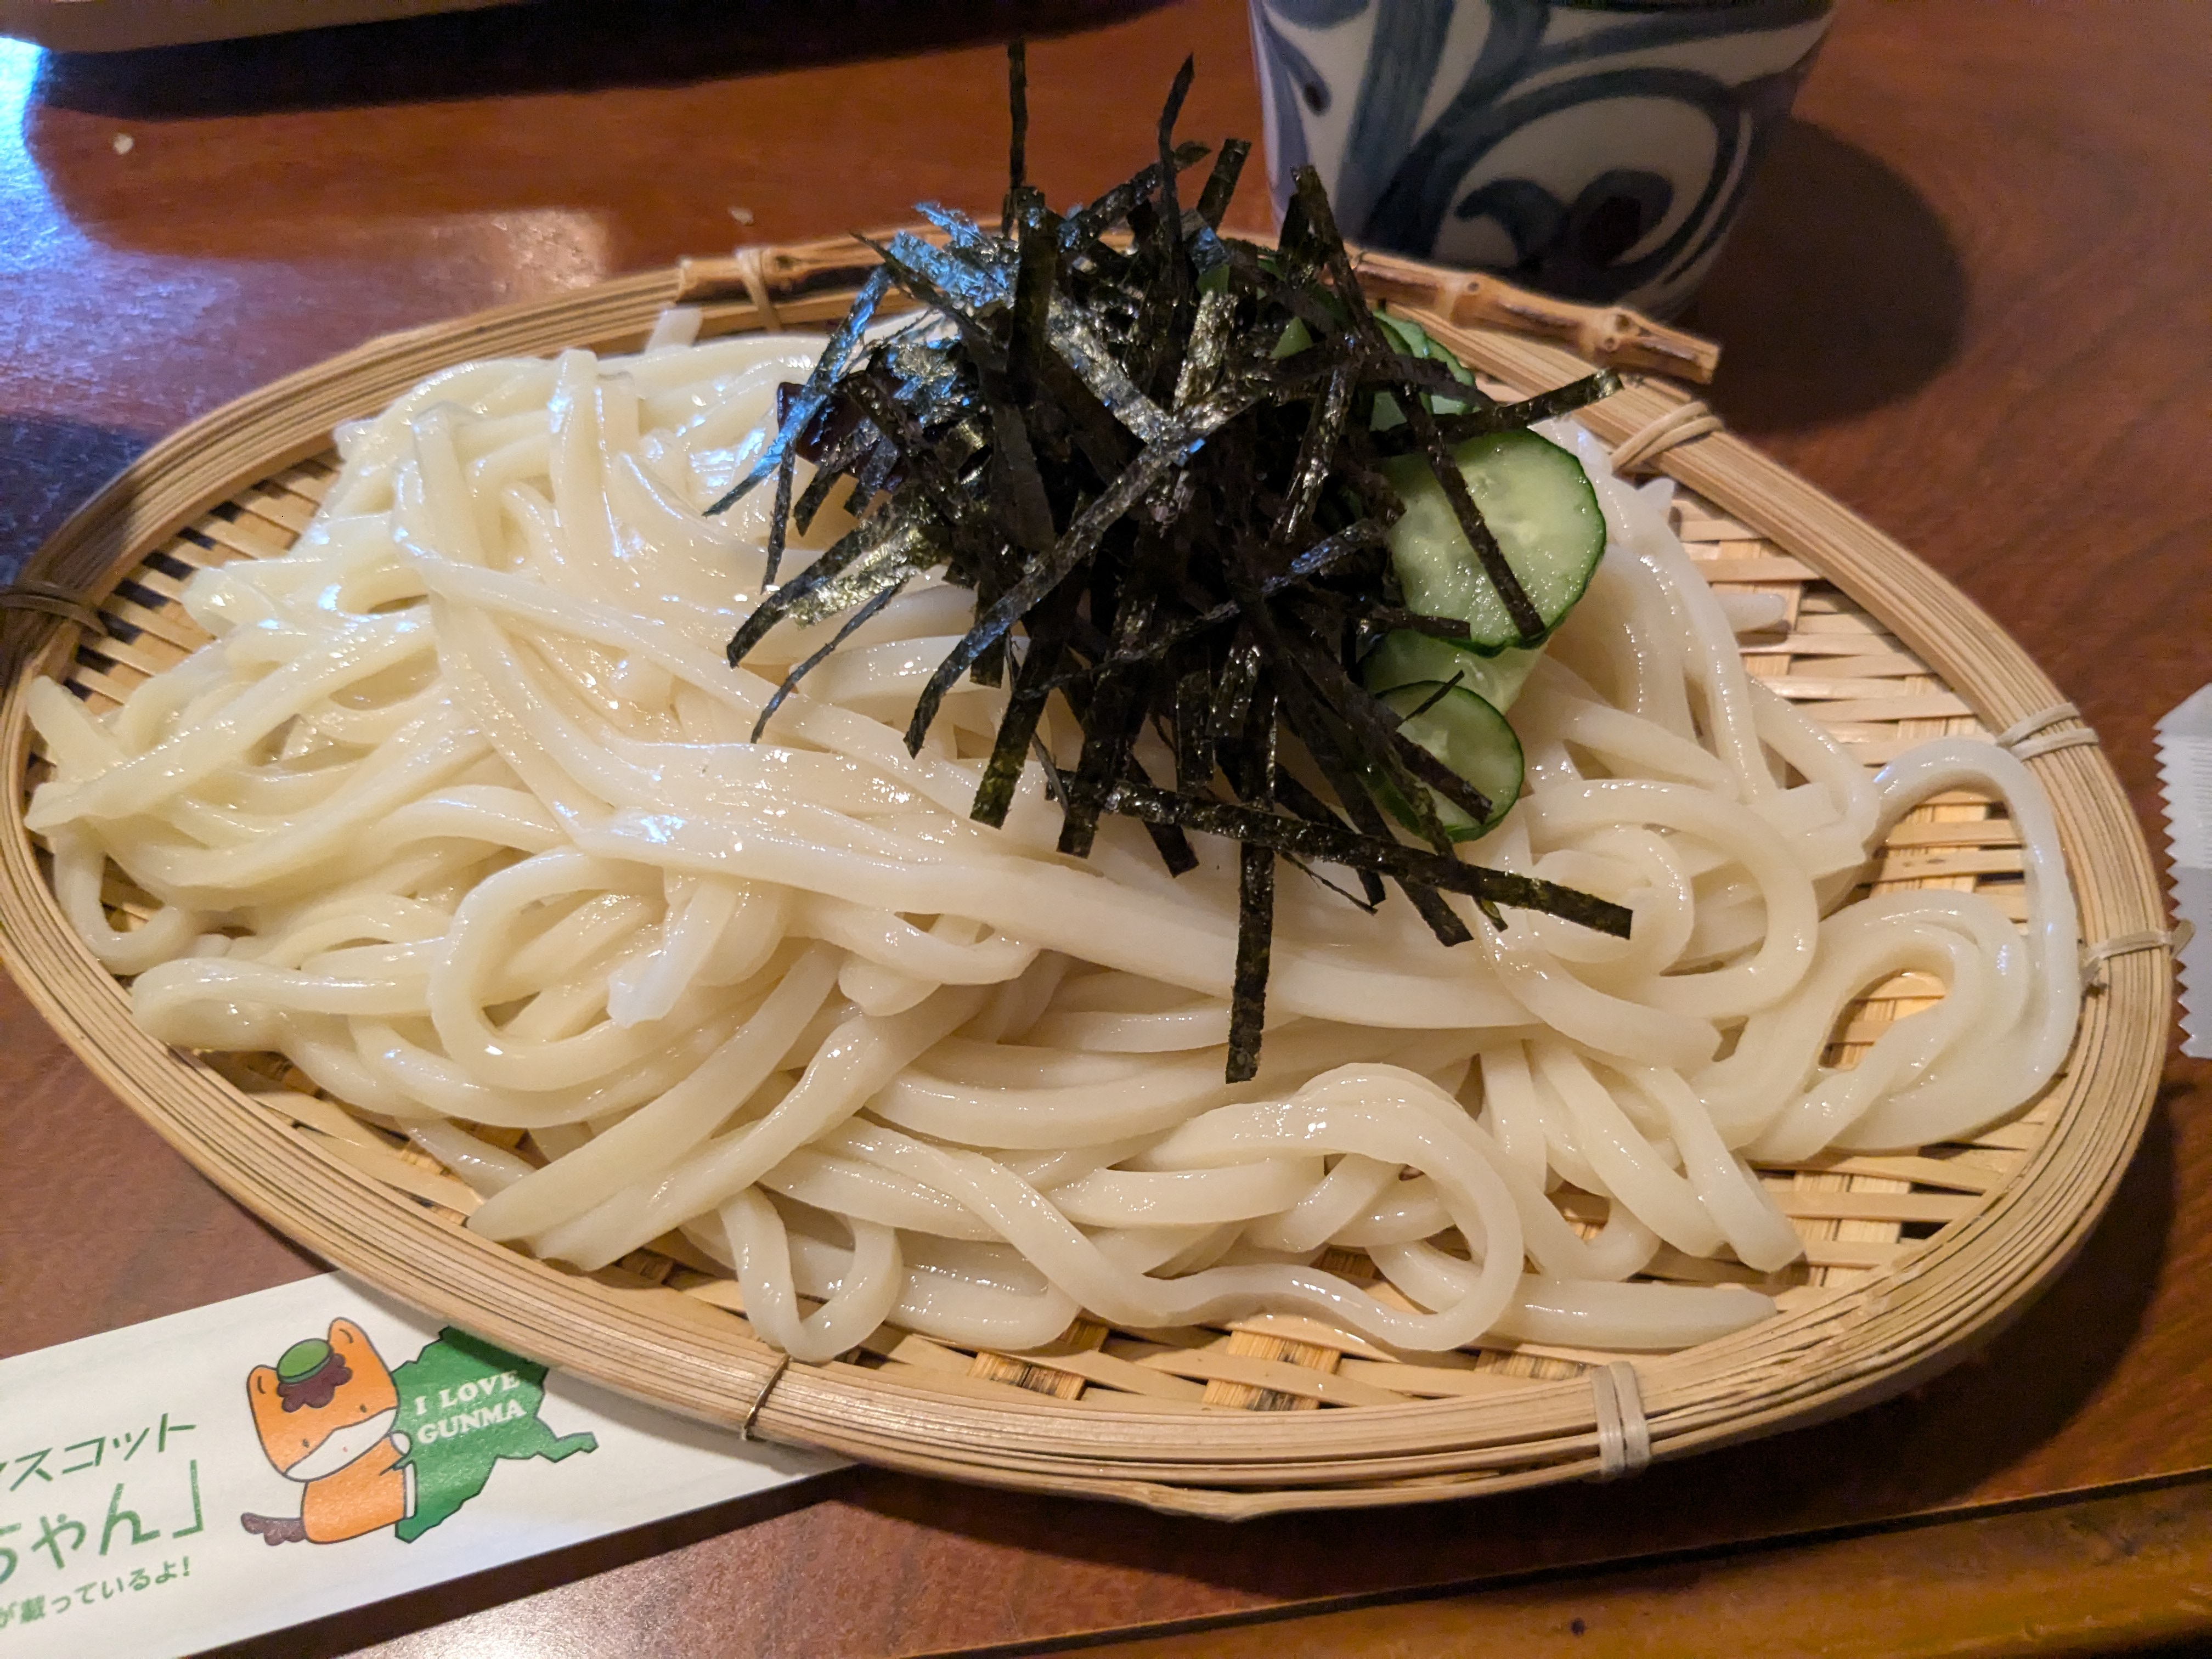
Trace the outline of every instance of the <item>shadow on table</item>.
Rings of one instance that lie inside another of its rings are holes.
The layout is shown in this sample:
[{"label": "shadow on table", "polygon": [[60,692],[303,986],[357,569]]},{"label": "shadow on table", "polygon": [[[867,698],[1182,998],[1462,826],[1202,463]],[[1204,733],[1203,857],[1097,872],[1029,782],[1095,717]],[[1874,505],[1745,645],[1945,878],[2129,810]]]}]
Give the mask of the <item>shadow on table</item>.
[{"label": "shadow on table", "polygon": [[2104,1222],[2050,1291],[1977,1356],[1908,1395],[1832,1423],[1656,1468],[1628,1486],[1564,1486],[1490,1498],[1366,1512],[1295,1515],[1231,1526],[869,1474],[858,1476],[853,1501],[916,1525],[956,1531],[1015,1551],[1048,1545],[1054,1553],[1234,1590],[1267,1600],[1298,1600],[1472,1581],[1825,1529],[1856,1530],[1907,1514],[1957,1503],[2049,1440],[2097,1393],[2141,1327],[2165,1256],[2172,1216],[2176,1157],[2164,1097]]},{"label": "shadow on table", "polygon": [[1724,350],[1712,400],[1738,432],[1754,434],[1811,427],[1895,402],[1934,377],[1955,355],[1963,334],[1968,299],[1967,273],[1946,226],[1911,184],[1869,153],[1816,126],[1792,119],[1780,131],[1730,241],[1683,322],[1721,342]]},{"label": "shadow on table", "polygon": [[36,93],[52,106],[126,119],[157,120],[631,86],[672,85],[969,46],[1021,36],[1044,37],[1097,27],[1156,9],[1168,0],[754,0],[742,7],[720,0],[538,0],[538,3],[211,43],[105,54],[49,54]]},{"label": "shadow on table", "polygon": [[14,580],[28,557],[70,512],[146,447],[149,440],[141,434],[99,425],[33,416],[0,416],[0,584]]}]

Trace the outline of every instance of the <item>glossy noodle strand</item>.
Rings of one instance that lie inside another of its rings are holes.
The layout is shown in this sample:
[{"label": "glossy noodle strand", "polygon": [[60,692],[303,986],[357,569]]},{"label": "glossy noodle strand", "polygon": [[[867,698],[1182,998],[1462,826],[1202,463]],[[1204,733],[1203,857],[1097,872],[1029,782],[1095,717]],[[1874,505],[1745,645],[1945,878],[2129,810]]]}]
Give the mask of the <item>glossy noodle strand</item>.
[{"label": "glossy noodle strand", "polygon": [[[1238,904],[1235,850],[1198,836],[1199,868],[1171,880],[1136,824],[1109,818],[1087,860],[1055,854],[1058,814],[1033,763],[1001,831],[967,817],[1006,693],[965,680],[918,755],[900,740],[914,698],[971,617],[973,595],[924,576],[865,622],[748,742],[777,673],[829,641],[840,619],[780,624],[736,671],[722,646],[763,593],[765,491],[721,519],[701,516],[768,441],[778,381],[804,379],[818,343],[767,336],[695,344],[696,316],[636,357],[478,363],[447,371],[337,435],[344,467],[293,551],[200,572],[183,603],[213,641],[102,716],[50,681],[30,705],[54,771],[30,804],[64,912],[157,1036],[189,1048],[278,1052],[368,1121],[403,1134],[479,1193],[478,1232],[592,1270],[672,1234],[730,1267],[756,1328],[803,1360],[844,1353],[886,1321],[956,1342],[1019,1348],[1057,1337],[1079,1309],[1131,1329],[1297,1312],[1407,1352],[1514,1340],[1660,1350],[1722,1335],[1771,1311],[1753,1290],[1638,1281],[1662,1249],[1779,1269],[1801,1246],[1748,1163],[1955,1139],[2016,1110],[2062,1063],[2079,1002],[2075,920],[2050,805],[2022,765],[1985,743],[1941,739],[1869,777],[1832,739],[1745,674],[1728,617],[1667,526],[1667,483],[1630,489],[1577,427],[1547,425],[1591,473],[1610,530],[1607,557],[1513,712],[1530,761],[1528,794],[1469,858],[1583,888],[1634,910],[1627,940],[1514,911],[1502,933],[1453,897],[1476,943],[1445,949],[1400,897],[1370,917],[1287,869],[1279,882],[1267,1040],[1253,1082],[1223,1082]],[[2001,798],[2025,844],[2027,931],[1971,892],[1905,892],[1842,903],[1881,836],[1917,802],[1961,787]],[[1899,972],[1932,976],[1941,1000],[1889,1028],[1849,1071],[1821,1058],[1850,1001]],[[142,926],[121,927],[101,901],[111,864],[160,905]],[[792,545],[786,580],[851,523],[832,506]],[[1039,735],[1065,768],[1081,733],[1048,708]]]}]

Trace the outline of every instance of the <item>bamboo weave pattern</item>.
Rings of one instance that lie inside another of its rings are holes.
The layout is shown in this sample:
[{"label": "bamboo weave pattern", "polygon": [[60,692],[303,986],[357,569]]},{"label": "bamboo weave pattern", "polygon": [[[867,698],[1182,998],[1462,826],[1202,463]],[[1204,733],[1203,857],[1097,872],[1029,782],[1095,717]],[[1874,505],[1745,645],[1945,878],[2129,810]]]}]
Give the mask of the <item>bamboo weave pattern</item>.
[{"label": "bamboo weave pattern", "polygon": [[[1409,1359],[1304,1319],[1259,1318],[1218,1328],[1125,1332],[1084,1320],[1043,1351],[978,1353],[888,1329],[830,1365],[790,1364],[752,1335],[726,1273],[669,1239],[588,1277],[518,1255],[464,1230],[471,1190],[398,1138],[313,1092],[277,1058],[179,1056],[132,1024],[125,997],[63,921],[19,806],[44,774],[21,713],[27,677],[52,673],[102,708],[202,642],[175,599],[195,568],[283,552],[307,523],[334,471],[326,434],[451,362],[587,343],[604,352],[635,349],[663,306],[698,305],[706,337],[770,325],[816,326],[842,314],[857,260],[842,241],[764,250],[749,283],[732,261],[699,261],[374,342],[216,411],[158,446],[58,533],[25,576],[96,604],[105,635],[36,613],[0,615],[9,676],[0,739],[20,785],[14,833],[0,836],[0,952],[27,994],[102,1080],[224,1189],[329,1260],[502,1344],[706,1420],[923,1473],[1219,1516],[1425,1500],[1622,1472],[1623,1465],[1737,1441],[1893,1392],[1942,1369],[2062,1266],[2107,1200],[2150,1109],[2172,996],[2165,953],[2130,948],[2100,963],[2068,1066],[2027,1112],[1968,1143],[1763,1170],[1808,1247],[1805,1260],[1767,1279],[1732,1264],[1661,1255],[1651,1272],[1686,1282],[1742,1277],[1778,1293],[1775,1318],[1699,1348],[1633,1358],[1637,1450],[1624,1450],[1618,1355],[1518,1344]],[[1871,766],[1930,736],[2003,727],[2058,702],[2058,692],[1984,616],[1904,550],[1735,440],[1680,417],[1656,467],[1704,493],[1680,496],[1676,526],[1717,589],[1778,596],[1777,624],[1739,641],[1752,672],[1821,721]],[[2062,720],[2038,769],[2051,791],[2088,940],[2163,939],[2163,907],[2138,824],[2084,727]],[[2021,917],[2021,853],[2008,823],[1981,799],[1951,796],[1912,812],[1864,872],[1869,885],[1973,887]],[[1522,395],[1567,382],[1589,363],[1546,342],[1580,332],[1474,313],[1457,276],[1399,261],[1378,288],[1483,374]],[[1934,988],[1905,975],[1859,1001],[1832,1038],[1845,1061]],[[1583,416],[1615,447],[1686,401],[1665,382],[1645,381]],[[1620,366],[1705,368],[1680,341],[1632,335],[1595,349]],[[106,896],[118,927],[147,902],[119,883]],[[1610,1443],[1601,1385],[1615,1384]]]},{"label": "bamboo weave pattern", "polygon": [[[874,1369],[921,1388],[989,1398],[1015,1388],[1073,1402],[1160,1412],[1219,1407],[1258,1411],[1363,1407],[1494,1390],[1523,1378],[1567,1379],[1618,1356],[1522,1342],[1408,1363],[1369,1342],[1302,1318],[1267,1316],[1209,1328],[1137,1335],[1084,1320],[1049,1348],[1018,1354],[972,1352],[888,1328],[836,1364]],[[1717,592],[1776,595],[1784,605],[1780,625],[1741,641],[1750,672],[1812,714],[1871,767],[1934,735],[1989,735],[1961,700],[1881,626],[1805,565],[1686,493],[1674,507],[1674,526]],[[1968,1216],[2041,1142],[2049,1115],[2033,1111],[1967,1144],[1923,1148],[1911,1157],[1832,1157],[1763,1173],[1807,1244],[1804,1261],[1771,1276],[1664,1251],[1649,1275],[1687,1283],[1742,1282],[1779,1296],[1789,1310],[1891,1268],[1943,1224]],[[192,570],[237,558],[281,555],[305,528],[336,470],[335,457],[315,457],[268,479],[179,532],[141,565],[100,607],[108,636],[80,644],[71,680],[96,708],[109,706],[207,640],[175,603]],[[1872,891],[1933,886],[1984,891],[2021,921],[2019,844],[2008,822],[1980,799],[1954,795],[1917,809],[1894,832],[1870,873]],[[274,1056],[258,1063],[222,1062],[235,1080],[362,1172],[458,1221],[476,1205],[475,1194],[419,1149],[318,1097],[307,1080]],[[675,1288],[741,1318],[742,1298],[726,1271],[672,1237],[619,1264],[632,1280]],[[1832,1061],[1850,1062],[1891,1021],[1929,1006],[1931,986],[1908,974],[1862,998],[1838,1033]],[[108,900],[119,927],[142,918],[149,902],[112,873]],[[1358,1252],[1339,1251],[1323,1266],[1373,1283],[1375,1275]]]}]

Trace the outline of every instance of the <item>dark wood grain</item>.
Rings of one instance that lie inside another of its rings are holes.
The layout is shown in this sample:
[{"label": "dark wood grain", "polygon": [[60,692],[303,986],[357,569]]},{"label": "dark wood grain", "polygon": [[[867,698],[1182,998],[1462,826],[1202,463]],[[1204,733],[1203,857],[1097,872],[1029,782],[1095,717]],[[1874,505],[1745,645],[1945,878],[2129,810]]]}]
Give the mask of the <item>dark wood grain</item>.
[{"label": "dark wood grain", "polygon": [[[1060,198],[1096,188],[1149,147],[1152,101],[1186,51],[1200,57],[1188,129],[1258,134],[1242,0],[1168,5],[665,4],[611,0],[120,59],[61,62],[0,46],[0,566],[8,565],[141,442],[220,401],[374,333],[750,238],[787,239],[894,219],[916,198],[990,202],[1003,165],[998,37],[1031,28],[1035,167]],[[1690,320],[1728,347],[1714,401],[1738,428],[1929,557],[2026,642],[2098,726],[2145,821],[2159,828],[2150,724],[2212,672],[2201,398],[2212,347],[2202,295],[2212,242],[2200,204],[2212,149],[2201,104],[2212,13],[2193,1],[1847,4],[1741,231]],[[2212,1464],[2212,1066],[2177,1060],[2112,1214],[2057,1288],[1978,1360],[1875,1412],[1615,1486],[1345,1519],[1288,1518],[1231,1528],[853,1472],[788,1509],[709,1512],[291,1633],[259,1651],[332,1654],[377,1643],[392,1659],[498,1650],[871,1656],[925,1652],[1540,1571],[1996,1503]],[[11,991],[0,994],[0,1353],[23,1351],[300,1276],[314,1266],[210,1190],[87,1077]],[[1795,1611],[1812,1627],[1850,1585],[1807,1571]]]},{"label": "dark wood grain", "polygon": [[[1103,1659],[1395,1659],[1407,1654],[1508,1653],[1519,1659],[1610,1659],[1616,1655],[1727,1655],[1731,1659],[2011,1659],[2158,1648],[2172,1656],[2203,1652],[2202,1585],[2212,1566],[2212,1482],[2202,1478],[2141,1490],[2109,1491],[2079,1501],[2024,1505],[1762,1548],[1668,1553],[1623,1567],[1539,1575],[1442,1596],[1302,1610],[1287,1616],[1134,1637],[1090,1649]],[[1820,1601],[1817,1626],[1808,1628],[1808,1584],[1849,1585],[1850,1593]]]}]

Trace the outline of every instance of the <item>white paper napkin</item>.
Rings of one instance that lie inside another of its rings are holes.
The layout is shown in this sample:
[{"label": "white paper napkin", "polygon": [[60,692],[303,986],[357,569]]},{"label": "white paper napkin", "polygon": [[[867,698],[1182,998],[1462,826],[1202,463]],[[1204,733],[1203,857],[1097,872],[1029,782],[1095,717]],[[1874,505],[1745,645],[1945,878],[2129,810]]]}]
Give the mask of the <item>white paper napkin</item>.
[{"label": "white paper napkin", "polygon": [[99,1654],[112,1659],[192,1653],[731,1498],[762,1492],[840,1466],[833,1457],[757,1443],[656,1411],[489,1348],[332,1273],[0,1362],[0,1659]]},{"label": "white paper napkin", "polygon": [[2212,685],[2207,685],[2166,715],[2158,725],[2157,751],[2167,812],[2175,914],[2188,931],[2176,950],[2185,1038],[2182,1052],[2196,1058],[2212,1058]]}]

